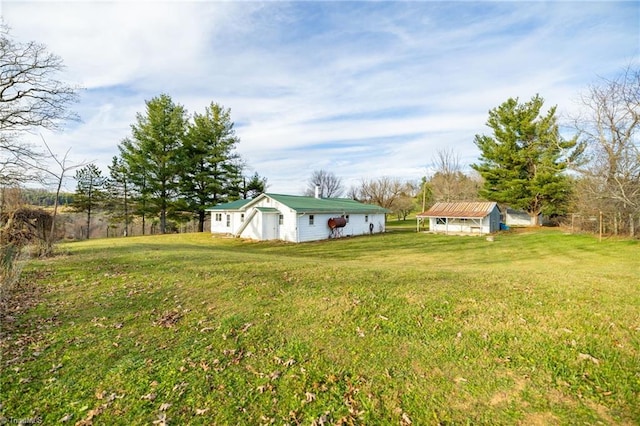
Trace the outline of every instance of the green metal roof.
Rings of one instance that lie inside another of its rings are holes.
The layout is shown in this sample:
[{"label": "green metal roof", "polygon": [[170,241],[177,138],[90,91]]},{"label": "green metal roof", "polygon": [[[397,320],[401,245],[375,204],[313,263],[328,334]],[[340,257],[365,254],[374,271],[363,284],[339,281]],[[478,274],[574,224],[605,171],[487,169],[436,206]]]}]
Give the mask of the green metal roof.
[{"label": "green metal roof", "polygon": [[[337,213],[346,214],[350,213],[375,214],[389,213],[390,211],[377,205],[365,204],[351,199],[343,198],[319,198],[303,196],[286,195],[269,193],[264,195],[269,197],[300,213]],[[243,199],[210,207],[205,211],[225,211],[234,210],[239,211],[256,199]],[[260,211],[268,212],[277,211],[276,209],[271,210],[267,207],[259,207]]]},{"label": "green metal roof", "polygon": [[341,198],[319,198],[303,196],[298,196],[275,194],[267,193],[266,195],[296,211],[302,213],[389,213],[389,210],[383,208],[376,205],[365,204],[351,199]]},{"label": "green metal roof", "polygon": [[225,210],[240,210],[247,204],[253,200],[251,199],[241,199],[232,202],[221,204],[207,208],[206,211]]}]

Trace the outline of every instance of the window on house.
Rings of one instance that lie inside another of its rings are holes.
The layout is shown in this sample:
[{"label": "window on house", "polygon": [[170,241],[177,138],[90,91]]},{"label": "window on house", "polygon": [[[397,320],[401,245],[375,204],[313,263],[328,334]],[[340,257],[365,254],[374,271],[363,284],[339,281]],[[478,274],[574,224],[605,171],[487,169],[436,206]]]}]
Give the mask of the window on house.
[{"label": "window on house", "polygon": [[243,222],[244,222],[245,216],[245,215],[243,212],[240,216],[240,221]]},{"label": "window on house", "polygon": [[366,224],[367,222],[368,224],[368,215],[365,215],[364,219]]},{"label": "window on house", "polygon": [[445,218],[436,218],[436,224],[441,225],[443,225],[447,223],[447,219]]},{"label": "window on house", "polygon": [[283,223],[283,215],[279,215],[279,225],[282,225]]},{"label": "window on house", "polygon": [[230,227],[231,221],[231,217],[230,215],[226,215],[226,226],[229,227]]},{"label": "window on house", "polygon": [[215,221],[220,222],[222,221],[222,214],[220,213],[216,213],[215,216]]},{"label": "window on house", "polygon": [[314,215],[309,215],[309,225],[314,225]]}]

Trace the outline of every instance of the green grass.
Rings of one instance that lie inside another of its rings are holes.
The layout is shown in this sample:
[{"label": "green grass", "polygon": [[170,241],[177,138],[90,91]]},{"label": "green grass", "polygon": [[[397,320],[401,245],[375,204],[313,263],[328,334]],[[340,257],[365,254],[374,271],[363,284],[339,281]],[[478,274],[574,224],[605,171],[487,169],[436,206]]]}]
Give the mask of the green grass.
[{"label": "green grass", "polygon": [[479,237],[450,237],[403,231],[409,224],[402,223],[389,234],[301,244],[247,242],[195,234],[96,240],[61,245],[62,256],[33,262],[25,270],[26,281],[43,289],[38,303],[3,327],[1,393],[1,414],[7,419],[40,418],[44,423],[117,424],[336,424],[525,424],[638,424],[640,417],[640,245],[637,241],[602,241],[583,235],[567,235],[555,230],[499,234],[493,243]]}]

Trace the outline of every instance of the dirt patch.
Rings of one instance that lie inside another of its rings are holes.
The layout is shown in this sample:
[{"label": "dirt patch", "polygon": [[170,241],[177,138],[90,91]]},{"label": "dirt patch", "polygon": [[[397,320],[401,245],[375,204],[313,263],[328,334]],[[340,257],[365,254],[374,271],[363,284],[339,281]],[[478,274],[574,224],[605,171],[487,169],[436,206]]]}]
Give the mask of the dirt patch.
[{"label": "dirt patch", "polygon": [[525,389],[526,385],[526,379],[522,377],[516,376],[512,374],[507,375],[515,382],[512,388],[505,391],[498,392],[493,395],[490,399],[489,404],[492,406],[500,405],[508,402],[518,397],[521,392]]},{"label": "dirt patch", "polygon": [[519,425],[534,426],[539,426],[556,425],[560,424],[559,419],[552,414],[544,412],[546,413],[531,413],[527,414],[523,420],[518,423]]}]

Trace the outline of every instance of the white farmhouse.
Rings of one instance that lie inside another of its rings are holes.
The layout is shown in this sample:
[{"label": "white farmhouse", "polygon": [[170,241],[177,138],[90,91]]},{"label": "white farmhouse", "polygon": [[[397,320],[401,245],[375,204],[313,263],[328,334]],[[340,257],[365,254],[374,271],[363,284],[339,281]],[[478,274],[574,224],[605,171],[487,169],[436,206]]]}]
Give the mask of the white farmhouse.
[{"label": "white farmhouse", "polygon": [[429,230],[436,233],[455,234],[486,234],[498,231],[500,228],[500,222],[501,216],[500,211],[495,202],[440,202],[434,204],[430,209],[417,215],[418,229],[420,228],[420,222],[426,219],[429,219]]},{"label": "white farmhouse", "polygon": [[215,234],[223,234],[255,240],[280,240],[292,242],[302,242],[320,240],[336,237],[360,235],[385,232],[385,215],[390,211],[375,205],[364,204],[354,200],[341,198],[325,198],[264,193],[251,200],[240,200],[215,206],[207,209],[211,214],[211,232]]}]

